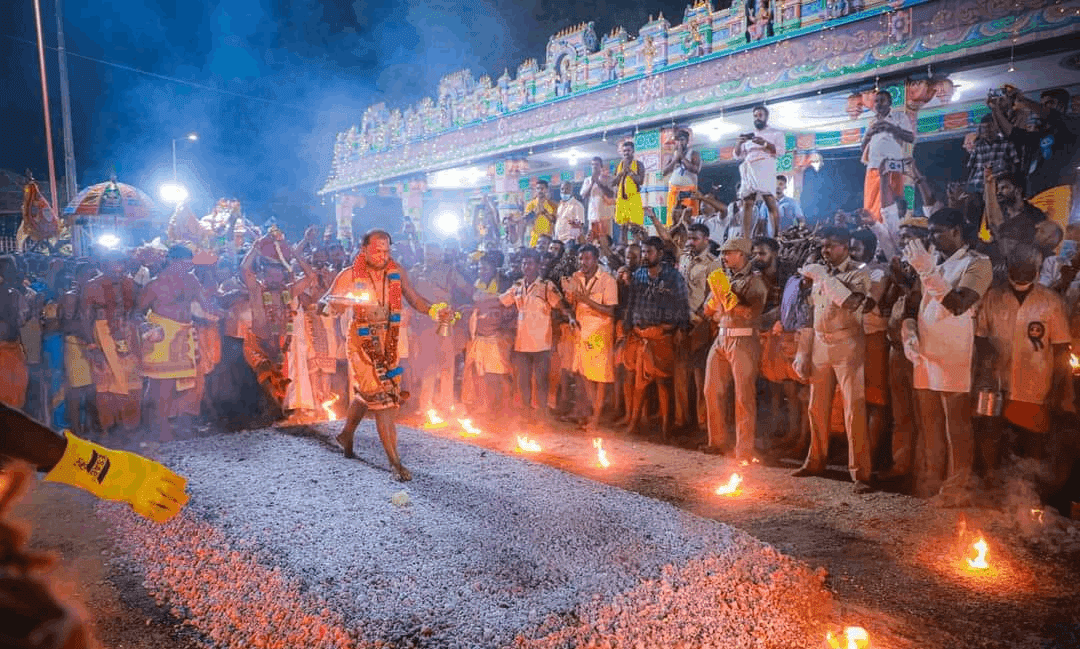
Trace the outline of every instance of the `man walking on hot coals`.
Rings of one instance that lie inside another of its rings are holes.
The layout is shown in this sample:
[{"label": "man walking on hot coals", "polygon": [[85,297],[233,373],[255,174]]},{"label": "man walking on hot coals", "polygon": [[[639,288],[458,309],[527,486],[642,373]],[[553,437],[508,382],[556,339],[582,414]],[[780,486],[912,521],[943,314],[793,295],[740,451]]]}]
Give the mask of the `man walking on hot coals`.
[{"label": "man walking on hot coals", "polygon": [[403,481],[411,480],[411,473],[402,465],[397,448],[397,434],[394,413],[407,394],[400,391],[400,370],[397,355],[403,300],[417,310],[438,321],[448,323],[453,315],[447,303],[433,304],[417,293],[410,284],[407,273],[390,256],[391,236],[383,230],[372,230],[363,237],[361,250],[352,266],[341,271],[322,302],[339,314],[351,305],[353,316],[347,339],[352,399],[343,431],[336,438],[348,458],[354,457],[353,444],[355,430],[363,416],[370,410],[374,413],[378,433],[396,479]]}]

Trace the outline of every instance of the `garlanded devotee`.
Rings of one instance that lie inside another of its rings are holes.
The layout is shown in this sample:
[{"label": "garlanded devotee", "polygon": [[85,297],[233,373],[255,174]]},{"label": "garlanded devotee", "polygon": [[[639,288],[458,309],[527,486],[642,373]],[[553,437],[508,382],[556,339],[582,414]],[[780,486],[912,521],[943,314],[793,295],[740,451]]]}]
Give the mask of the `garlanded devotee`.
[{"label": "garlanded devotee", "polygon": [[754,227],[755,203],[759,198],[764,201],[768,209],[770,229],[765,234],[774,235],[779,232],[779,214],[776,197],[777,159],[785,154],[786,149],[785,136],[781,131],[768,126],[769,110],[763,106],[757,106],[752,111],[754,131],[740,135],[734,150],[735,158],[741,161],[738,197],[742,203],[742,228],[740,236],[750,239],[755,233]]},{"label": "garlanded devotee", "polygon": [[141,407],[143,380],[140,368],[140,352],[138,331],[135,313],[137,294],[135,282],[124,273],[125,258],[120,251],[104,251],[99,257],[101,261],[101,273],[86,284],[81,303],[83,322],[90,323],[95,349],[88,353],[96,389],[96,404],[99,423],[103,433],[118,425],[128,432],[141,424]]},{"label": "garlanded devotee", "polygon": [[[296,256],[280,232],[272,228],[269,233],[258,239],[245,256],[241,264],[241,275],[250,299],[252,323],[246,334],[244,349],[245,358],[257,377],[259,383],[277,408],[283,411],[291,404],[286,403],[291,383],[287,360],[294,333],[296,311],[299,305],[297,298],[314,282],[314,271],[303,257]],[[293,258],[300,266],[304,274],[298,278],[293,277],[290,264]]]},{"label": "garlanded devotee", "polygon": [[196,417],[199,413],[199,402],[196,387],[196,348],[193,334],[192,303],[197,302],[206,313],[217,316],[217,311],[206,298],[198,280],[192,272],[194,266],[192,250],[181,245],[173,245],[168,251],[166,267],[140,292],[136,313],[146,314],[144,323],[140,326],[143,374],[147,377],[147,396],[154,405],[156,430],[161,441],[171,441],[173,437],[170,419],[178,417]]},{"label": "garlanded devotee", "polygon": [[411,481],[411,474],[402,464],[397,447],[396,411],[408,394],[400,389],[401,370],[398,364],[398,338],[403,334],[400,325],[404,302],[433,319],[448,325],[454,314],[446,302],[434,304],[419,294],[413,287],[406,271],[391,258],[391,237],[386,231],[372,230],[365,234],[352,267],[342,270],[335,279],[330,291],[322,298],[323,308],[339,314],[351,307],[352,319],[348,334],[351,398],[346,421],[341,433],[336,438],[348,458],[355,457],[353,446],[355,429],[368,411],[373,412],[377,430],[395,478],[400,481]]}]

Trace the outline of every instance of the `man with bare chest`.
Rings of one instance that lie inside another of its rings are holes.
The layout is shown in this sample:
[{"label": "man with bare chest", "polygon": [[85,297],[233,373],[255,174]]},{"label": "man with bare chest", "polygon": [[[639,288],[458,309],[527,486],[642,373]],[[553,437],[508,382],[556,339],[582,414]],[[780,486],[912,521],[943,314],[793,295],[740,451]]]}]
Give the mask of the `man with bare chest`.
[{"label": "man with bare chest", "polygon": [[26,319],[25,301],[18,287],[19,275],[14,257],[6,256],[0,257],[0,402],[16,408],[23,408],[28,384],[28,373],[24,351],[20,339],[20,330]]},{"label": "man with bare chest", "polygon": [[[252,325],[245,338],[244,353],[246,359],[256,374],[259,382],[277,407],[285,411],[290,382],[287,359],[294,332],[294,321],[299,304],[297,297],[305,292],[315,280],[316,273],[302,257],[294,257],[291,248],[275,234],[271,233],[256,241],[241,263],[241,275],[249,294],[252,313]],[[288,266],[261,256],[259,251],[274,250],[277,257],[287,263],[294,259],[299,263],[304,274],[300,279],[292,279]],[[260,271],[256,272],[256,261],[258,257]]]},{"label": "man with bare chest", "polygon": [[410,283],[407,273],[390,256],[391,236],[383,230],[373,230],[365,235],[361,249],[352,266],[341,271],[328,292],[322,299],[323,308],[329,307],[332,313],[340,314],[351,307],[353,315],[347,338],[350,381],[352,398],[343,430],[336,438],[348,457],[355,457],[352,451],[355,428],[369,409],[374,413],[377,430],[395,477],[401,481],[411,480],[411,474],[402,464],[397,451],[397,435],[394,413],[407,394],[400,391],[401,368],[398,364],[398,337],[403,334],[400,327],[403,301],[435,321],[449,322],[453,312],[445,303],[433,304],[418,293]]},{"label": "man with bare chest", "polygon": [[216,315],[216,311],[205,298],[200,283],[193,273],[193,252],[180,244],[169,248],[166,267],[143,290],[139,297],[136,313],[147,313],[141,334],[143,370],[148,380],[147,398],[155,404],[155,422],[161,441],[171,441],[173,437],[170,418],[197,415],[199,406],[196,384],[195,346],[192,318],[192,301],[198,302],[205,312]]},{"label": "man with bare chest", "polygon": [[[446,415],[454,406],[454,377],[455,357],[459,349],[465,346],[464,327],[456,327],[451,336],[442,336],[437,333],[437,324],[426,318],[418,318],[411,321],[412,337],[410,341],[410,367],[419,382],[419,406],[422,413],[434,408]],[[457,269],[445,261],[443,248],[439,244],[427,243],[424,249],[424,264],[414,271],[413,284],[435,302],[454,304],[456,299],[467,300],[472,294],[472,288]]]},{"label": "man with bare chest", "polygon": [[134,430],[140,423],[142,378],[139,366],[139,349],[137,327],[132,315],[136,305],[136,286],[133,279],[124,275],[124,259],[119,253],[110,251],[102,258],[101,273],[88,282],[81,303],[82,321],[92,327],[92,341],[97,348],[88,353],[97,394],[96,401],[100,426],[105,433],[118,424],[126,430]]}]

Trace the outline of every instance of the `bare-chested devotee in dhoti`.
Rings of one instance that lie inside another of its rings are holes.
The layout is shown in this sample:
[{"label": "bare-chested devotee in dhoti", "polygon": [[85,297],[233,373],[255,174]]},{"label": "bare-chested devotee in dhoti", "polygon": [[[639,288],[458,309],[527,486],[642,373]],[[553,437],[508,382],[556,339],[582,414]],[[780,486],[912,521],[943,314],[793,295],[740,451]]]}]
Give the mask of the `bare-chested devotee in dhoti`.
[{"label": "bare-chested devotee in dhoti", "polygon": [[396,409],[408,394],[400,390],[401,371],[397,355],[403,300],[417,310],[440,322],[448,322],[453,313],[446,303],[433,304],[414,290],[405,271],[390,257],[391,237],[386,231],[372,230],[364,236],[361,249],[351,268],[346,268],[339,273],[329,291],[321,301],[335,313],[340,313],[350,306],[354,314],[347,338],[351,398],[347,418],[342,431],[337,437],[347,457],[355,457],[352,450],[355,429],[368,410],[374,413],[377,429],[395,477],[402,481],[411,480],[411,475],[402,464],[397,451],[397,435],[394,417]]},{"label": "bare-chested devotee in dhoti", "polygon": [[207,301],[199,281],[192,272],[194,267],[192,250],[180,245],[174,245],[168,250],[167,266],[140,292],[136,314],[146,313],[145,321],[141,327],[142,367],[148,381],[147,390],[148,400],[155,405],[156,414],[154,424],[161,441],[171,441],[173,437],[170,419],[181,417],[191,418],[199,414],[199,402],[196,387],[197,371],[192,316],[192,303],[197,302],[207,314],[219,317],[217,309]]}]

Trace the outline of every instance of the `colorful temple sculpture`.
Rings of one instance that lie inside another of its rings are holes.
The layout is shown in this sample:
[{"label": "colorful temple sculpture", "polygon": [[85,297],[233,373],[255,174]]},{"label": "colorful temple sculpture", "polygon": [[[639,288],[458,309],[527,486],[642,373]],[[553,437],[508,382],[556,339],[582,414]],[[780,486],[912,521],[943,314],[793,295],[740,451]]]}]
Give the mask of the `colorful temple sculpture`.
[{"label": "colorful temple sculpture", "polygon": [[[778,165],[799,192],[799,173],[834,149],[855,148],[861,141],[875,88],[888,89],[895,107],[912,113],[920,140],[964,136],[987,111],[985,97],[992,84],[1008,83],[1016,61],[1024,60],[1026,68],[1057,65],[1076,43],[1080,22],[1080,0],[735,0],[730,7],[715,10],[709,0],[688,4],[678,25],[659,14],[632,34],[622,27],[598,35],[593,22],[568,27],[549,38],[543,62],[531,59],[493,79],[464,70],[445,76],[433,97],[403,109],[377,104],[366,109],[358,125],[336,136],[331,174],[319,193],[333,197],[341,239],[352,237],[352,212],[360,195],[392,192],[402,200],[404,214],[416,222],[434,201],[467,207],[483,193],[493,194],[503,214],[521,209],[535,180],[582,180],[593,154],[614,161],[618,140],[631,136],[646,167],[645,201],[663,217],[666,187],[660,169],[672,127],[685,124],[694,131],[694,144],[706,165],[731,163],[734,140],[749,127],[751,106],[768,103],[772,124],[787,133],[787,154]],[[1064,84],[1080,85],[1080,72],[1061,69]]]}]

